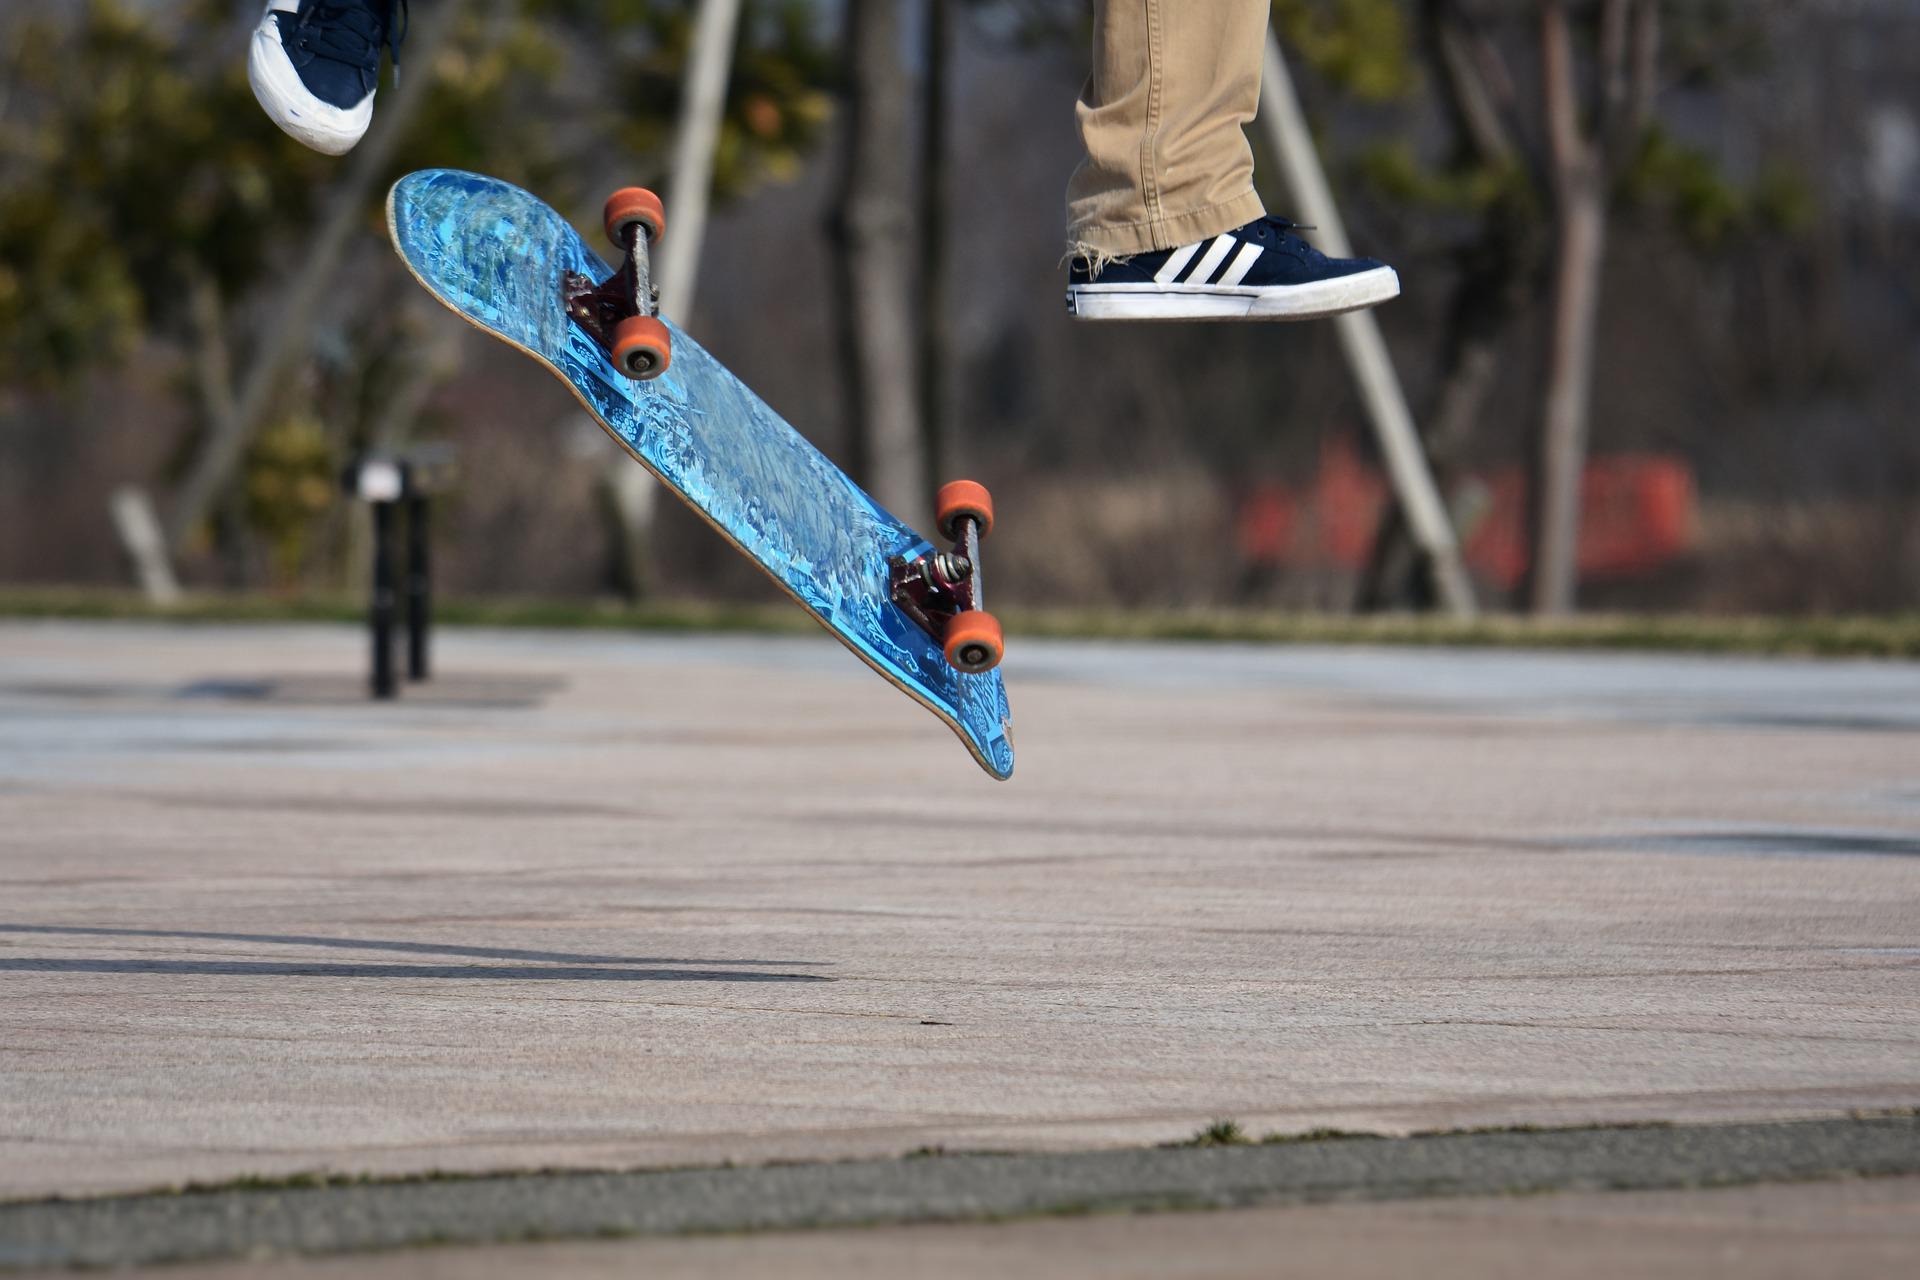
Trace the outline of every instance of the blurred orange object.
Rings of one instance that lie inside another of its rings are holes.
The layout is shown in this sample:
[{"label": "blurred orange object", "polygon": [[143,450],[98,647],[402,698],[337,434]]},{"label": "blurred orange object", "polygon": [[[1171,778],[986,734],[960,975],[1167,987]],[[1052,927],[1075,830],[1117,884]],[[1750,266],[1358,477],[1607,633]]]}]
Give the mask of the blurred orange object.
[{"label": "blurred orange object", "polygon": [[[1364,565],[1388,497],[1383,477],[1346,440],[1333,440],[1324,445],[1312,489],[1301,495],[1274,481],[1254,486],[1242,496],[1236,519],[1237,550],[1249,565],[1326,564],[1356,571]],[[1622,454],[1591,459],[1584,474],[1582,522],[1578,559],[1581,576],[1590,579],[1627,578],[1651,573],[1686,552],[1692,534],[1697,497],[1692,471],[1685,461],[1668,455]],[[1526,574],[1529,551],[1526,474],[1514,465],[1479,480],[1488,496],[1483,515],[1463,532],[1465,558],[1477,575],[1504,588],[1514,588]]]}]

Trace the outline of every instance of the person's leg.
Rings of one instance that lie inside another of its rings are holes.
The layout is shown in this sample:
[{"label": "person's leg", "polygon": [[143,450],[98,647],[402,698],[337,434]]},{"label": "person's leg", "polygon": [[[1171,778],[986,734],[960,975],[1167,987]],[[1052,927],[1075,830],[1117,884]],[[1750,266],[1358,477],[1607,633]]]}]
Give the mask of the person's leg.
[{"label": "person's leg", "polygon": [[1308,319],[1375,305],[1399,294],[1399,280],[1392,268],[1371,259],[1329,259],[1298,235],[1292,222],[1266,215],[1252,182],[1253,156],[1243,129],[1257,114],[1267,34],[1268,0],[1096,0],[1094,67],[1075,112],[1087,153],[1068,188],[1069,312],[1087,320],[1226,319]]},{"label": "person's leg", "polygon": [[1245,224],[1265,214],[1252,182],[1253,156],[1243,129],[1257,110],[1270,0],[1095,0],[1093,68],[1075,111],[1087,155],[1067,188],[1069,249],[1094,261],[1180,246]]}]

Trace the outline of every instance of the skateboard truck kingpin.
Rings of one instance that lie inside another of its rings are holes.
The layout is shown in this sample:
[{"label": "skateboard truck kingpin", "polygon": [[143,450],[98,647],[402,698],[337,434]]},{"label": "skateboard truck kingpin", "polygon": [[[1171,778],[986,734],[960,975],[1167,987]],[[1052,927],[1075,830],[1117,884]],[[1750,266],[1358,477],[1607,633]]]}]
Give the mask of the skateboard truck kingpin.
[{"label": "skateboard truck kingpin", "polygon": [[992,670],[1002,660],[1004,645],[1001,624],[984,609],[980,543],[993,527],[993,506],[987,488],[971,480],[957,480],[941,486],[936,499],[936,526],[953,550],[929,552],[911,561],[899,555],[890,560],[890,593],[896,605],[941,644],[948,662],[961,672],[976,673]]},{"label": "skateboard truck kingpin", "polygon": [[649,380],[665,373],[671,361],[671,335],[658,316],[658,295],[651,282],[650,248],[664,233],[664,213],[661,201],[652,191],[632,186],[615,192],[604,205],[603,220],[608,239],[625,255],[620,267],[599,285],[584,275],[568,271],[561,280],[565,311],[605,350],[620,373],[637,380]]}]

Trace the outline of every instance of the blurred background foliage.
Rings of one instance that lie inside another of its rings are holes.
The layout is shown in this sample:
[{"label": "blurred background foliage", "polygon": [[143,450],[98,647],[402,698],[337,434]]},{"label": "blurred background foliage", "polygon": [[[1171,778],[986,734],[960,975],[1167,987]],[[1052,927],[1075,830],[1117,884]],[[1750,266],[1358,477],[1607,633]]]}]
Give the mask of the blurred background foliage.
[{"label": "blurred background foliage", "polygon": [[[402,74],[429,80],[392,153],[343,211],[355,163],[307,153],[264,120],[245,83],[244,52],[259,0],[76,0],[0,13],[0,581],[126,581],[105,501],[115,484],[145,485],[164,508],[198,474],[262,355],[294,323],[298,358],[274,376],[237,466],[188,522],[175,549],[192,584],[324,591],[354,580],[364,549],[330,478],[354,451],[442,434],[465,450],[461,489],[441,513],[451,591],[594,595],[609,584],[593,475],[604,463],[555,388],[427,308],[385,248],[380,198],[391,177],[428,164],[477,168],[531,186],[595,236],[599,196],[625,182],[662,185],[693,23],[693,0],[418,0]],[[1914,609],[1920,600],[1920,432],[1913,431],[1920,307],[1920,13],[1893,0],[1662,0],[1653,101],[1609,169],[1592,409],[1595,455],[1668,459],[1698,487],[1683,552],[1652,570],[1587,584],[1591,603],[1654,609]],[[911,17],[900,55],[916,85],[943,84],[945,158],[918,178],[951,228],[932,254],[948,281],[931,414],[941,466],[980,473],[1023,518],[1002,533],[1000,590],[1031,602],[1391,607],[1424,601],[1377,492],[1328,488],[1338,457],[1375,465],[1329,326],[1092,331],[1059,318],[1059,195],[1075,155],[1068,104],[1086,65],[1084,0],[902,0]],[[1558,208],[1544,141],[1535,5],[1491,0],[1275,0],[1274,16],[1358,246],[1400,266],[1408,294],[1379,314],[1465,537],[1530,461],[1539,434]],[[707,249],[692,331],[831,453],[854,458],[828,303],[829,225],[846,65],[835,0],[747,0],[714,174],[722,209]],[[663,511],[656,548],[667,593],[731,597],[757,590],[695,523]],[[1464,114],[1447,41],[1466,39],[1507,136],[1492,148]],[[291,285],[337,216],[347,244],[309,315],[285,316]],[[1480,568],[1492,604],[1520,602],[1513,582]],[[1289,209],[1264,155],[1259,175],[1271,209]],[[1567,0],[1584,34],[1599,0]],[[423,24],[443,13],[454,25],[430,45]]]},{"label": "blurred background foliage", "polygon": [[[254,339],[275,323],[272,304],[327,214],[327,196],[342,180],[342,162],[291,144],[259,111],[245,78],[245,41],[261,6],[222,0],[91,0],[11,15],[5,25],[6,109],[0,120],[0,327],[0,385],[69,394],[102,369],[184,347],[197,371],[172,385],[195,408],[160,471],[163,483],[178,482],[206,440],[217,405],[244,373]],[[381,180],[370,184],[354,247],[360,260],[379,249],[386,178],[429,165],[486,169],[590,214],[600,184],[660,181],[691,24],[692,4],[599,0],[478,0],[449,8],[455,27],[420,66],[403,56],[407,73],[432,79]],[[275,583],[297,585],[330,504],[317,501],[316,476],[329,479],[346,455],[373,443],[380,401],[403,390],[409,319],[351,257],[340,270],[355,296],[327,298],[329,316],[303,372],[280,389],[210,525],[193,528],[186,550],[219,546],[239,557],[258,538]],[[834,61],[810,10],[798,2],[748,3],[714,177],[720,199],[740,198],[767,180],[791,180],[828,119]]]},{"label": "blurred background foliage", "polygon": [[197,26],[213,18],[227,26],[228,6],[204,0],[165,20],[124,0],[90,0],[77,10],[45,6],[7,32],[8,109],[0,165],[7,193],[0,212],[0,317],[11,339],[0,352],[5,378],[52,382],[76,376],[94,363],[127,358],[144,334],[180,321],[193,282],[204,280],[226,293],[238,292],[257,278],[278,235],[301,228],[311,216],[315,188],[327,172],[323,156],[289,153],[253,106],[242,66],[208,47]]},{"label": "blurred background foliage", "polygon": [[1421,77],[1413,49],[1413,22],[1409,8],[1395,0],[1275,0],[1272,20],[1289,53],[1312,67],[1330,84],[1362,101],[1385,102],[1403,99],[1415,90]]},{"label": "blurred background foliage", "polygon": [[[6,33],[7,103],[0,166],[7,192],[0,210],[0,322],[11,339],[0,352],[0,378],[48,385],[80,375],[91,363],[125,358],[143,338],[183,325],[194,289],[209,285],[227,298],[242,297],[274,272],[311,223],[340,162],[293,145],[259,112],[246,81],[242,14],[260,7],[217,0],[156,4],[122,0],[86,0],[77,5],[41,6],[15,19]],[[421,73],[433,76],[433,92],[403,142],[394,173],[425,166],[478,167],[575,202],[612,153],[652,159],[638,180],[661,182],[658,156],[670,131],[690,25],[690,6],[622,0],[486,0],[459,7],[460,29]],[[833,62],[804,4],[750,5],[717,162],[716,185],[723,197],[738,197],[767,177],[791,179],[827,118]]]}]

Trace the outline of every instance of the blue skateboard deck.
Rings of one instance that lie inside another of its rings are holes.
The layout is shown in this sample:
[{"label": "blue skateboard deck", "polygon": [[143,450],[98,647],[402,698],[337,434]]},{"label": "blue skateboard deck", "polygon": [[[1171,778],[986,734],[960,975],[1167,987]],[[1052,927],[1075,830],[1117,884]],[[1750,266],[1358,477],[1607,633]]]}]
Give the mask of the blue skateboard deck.
[{"label": "blue skateboard deck", "polygon": [[601,282],[614,272],[556,211],[515,185],[453,169],[409,173],[392,188],[387,204],[390,235],[401,258],[428,292],[470,323],[534,357],[566,383],[609,435],[765,572],[864,662],[948,724],[990,776],[1006,780],[1014,766],[1008,699],[998,670],[968,675],[948,664],[940,645],[892,602],[888,558],[931,551],[929,541],[886,511],[716,360],[671,322],[672,360],[664,375],[641,383],[619,373],[598,344],[563,312],[562,275],[571,271]]}]

